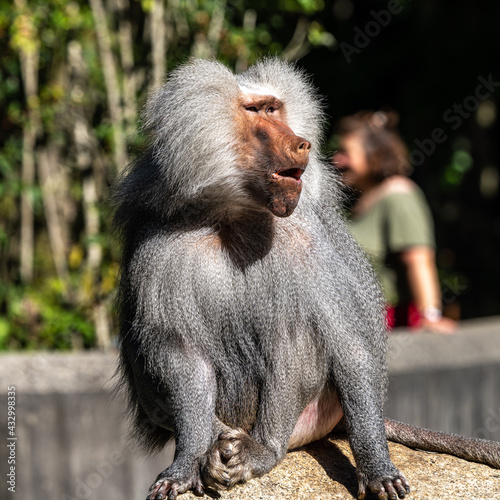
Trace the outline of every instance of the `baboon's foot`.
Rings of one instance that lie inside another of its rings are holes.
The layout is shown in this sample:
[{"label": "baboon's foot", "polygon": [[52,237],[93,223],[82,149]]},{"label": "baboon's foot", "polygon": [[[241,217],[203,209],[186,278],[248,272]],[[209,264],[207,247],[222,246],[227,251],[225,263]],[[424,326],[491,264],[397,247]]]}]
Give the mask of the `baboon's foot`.
[{"label": "baboon's foot", "polygon": [[182,477],[178,474],[173,473],[169,467],[160,473],[151,487],[146,500],[175,500],[177,496],[188,491],[192,491],[197,496],[202,496],[206,493],[213,497],[218,497],[219,495],[212,491],[206,491],[203,486],[199,472],[196,471]]},{"label": "baboon's foot", "polygon": [[359,500],[363,500],[365,497],[367,488],[373,493],[377,495],[380,500],[385,500],[389,499],[393,500],[402,499],[410,492],[410,487],[405,477],[396,469],[395,473],[385,477],[370,480],[363,474],[358,474],[359,485],[358,498]]}]

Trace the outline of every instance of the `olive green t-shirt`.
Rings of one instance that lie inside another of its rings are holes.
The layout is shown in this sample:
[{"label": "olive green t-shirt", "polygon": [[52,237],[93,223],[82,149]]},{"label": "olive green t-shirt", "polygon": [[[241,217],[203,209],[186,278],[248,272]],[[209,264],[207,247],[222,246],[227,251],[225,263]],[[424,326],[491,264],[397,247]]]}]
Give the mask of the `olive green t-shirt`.
[{"label": "olive green t-shirt", "polygon": [[407,185],[400,189],[390,189],[383,195],[366,211],[362,215],[353,217],[350,222],[350,228],[355,238],[369,256],[381,282],[387,302],[391,304],[409,300],[410,296],[405,272],[399,259],[394,257],[397,253],[414,246],[435,246],[433,222],[429,207],[423,194],[416,184],[408,180]]}]

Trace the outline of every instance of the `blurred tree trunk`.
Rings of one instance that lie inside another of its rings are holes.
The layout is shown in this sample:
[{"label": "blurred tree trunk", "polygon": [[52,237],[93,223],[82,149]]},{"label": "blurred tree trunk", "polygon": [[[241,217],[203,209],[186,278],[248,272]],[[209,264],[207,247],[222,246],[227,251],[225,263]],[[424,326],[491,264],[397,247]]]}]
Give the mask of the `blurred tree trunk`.
[{"label": "blurred tree trunk", "polygon": [[288,44],[283,50],[281,55],[284,60],[295,61],[305,56],[311,50],[311,45],[308,40],[307,36],[310,25],[310,21],[305,16],[301,16],[298,20],[294,34]]},{"label": "blurred tree trunk", "polygon": [[98,205],[98,198],[96,182],[92,165],[90,126],[80,117],[75,122],[74,131],[74,135],[77,153],[77,165],[84,175],[82,183],[83,185],[82,197],[85,221],[86,251],[87,255],[86,264],[87,271],[91,274],[93,283],[97,277],[102,259],[102,248],[97,238],[100,231],[100,221]]},{"label": "blurred tree trunk", "polygon": [[91,151],[96,148],[95,143],[92,148],[91,128],[87,122],[80,118],[75,123],[74,135],[77,152],[77,165],[84,173],[82,198],[85,223],[86,259],[83,282],[88,285],[81,288],[82,300],[87,303],[90,299],[93,313],[93,320],[98,347],[105,349],[110,346],[110,319],[104,303],[100,299],[98,290],[103,253],[102,246],[99,240],[100,230],[100,218],[97,180],[100,176],[96,175]]},{"label": "blurred tree trunk", "polygon": [[105,305],[102,301],[100,297],[97,289],[100,277],[100,272],[103,255],[102,246],[98,239],[100,232],[100,215],[98,207],[98,198],[96,182],[94,175],[87,175],[83,181],[83,195],[85,222],[85,230],[87,242],[87,254],[85,274],[87,275],[91,285],[91,291],[93,319],[97,342],[97,346],[103,349],[108,349],[111,343],[110,334],[110,319]]},{"label": "blurred tree trunk", "polygon": [[166,57],[167,53],[166,40],[166,20],[164,4],[164,0],[153,0],[152,8],[150,12],[150,26],[152,57],[152,76],[150,85],[150,89],[153,90],[157,88],[162,84],[166,71]]},{"label": "blurred tree trunk", "polygon": [[33,192],[35,181],[35,146],[39,128],[38,103],[38,85],[39,51],[36,28],[33,24],[25,0],[15,0],[16,9],[20,12],[19,18],[18,29],[22,30],[25,40],[23,44],[18,46],[21,71],[27,111],[27,118],[23,125],[22,171],[21,176],[22,185],[21,202],[20,260],[20,277],[23,282],[31,282],[33,278],[34,244],[34,223]]},{"label": "blurred tree trunk", "polygon": [[226,5],[226,0],[216,0],[214,5],[207,35],[200,31],[195,36],[195,40],[192,49],[193,56],[203,58],[216,57],[218,46],[222,31],[225,17]]},{"label": "blurred tree trunk", "polygon": [[67,263],[65,233],[58,204],[58,195],[56,187],[56,183],[58,178],[61,173],[56,170],[59,163],[59,152],[57,147],[49,145],[48,147],[37,150],[38,166],[38,171],[42,193],[44,209],[52,255],[57,275],[67,290],[68,280],[69,276]]},{"label": "blurred tree trunk", "polygon": [[[238,74],[248,69],[249,61],[249,51],[246,45],[242,44],[238,49],[238,57],[236,63],[235,69]],[[246,33],[250,33],[254,31],[256,26],[257,14],[255,10],[251,9],[247,9],[244,14],[243,21],[243,28]]]},{"label": "blurred tree trunk", "polygon": [[22,175],[21,176],[22,183],[21,204],[21,227],[20,250],[20,277],[23,282],[31,282],[33,278],[34,238],[34,223],[33,200],[33,193],[35,177],[35,158],[34,151],[36,140],[36,128],[30,119],[23,127]]},{"label": "blurred tree trunk", "polygon": [[123,112],[121,104],[121,99],[122,93],[118,78],[117,66],[113,52],[106,12],[102,0],[90,0],[90,5],[92,10],[100,55],[106,90],[108,110],[113,127],[114,145],[114,160],[116,168],[121,171],[127,163],[127,147],[123,124]]},{"label": "blurred tree trunk", "polygon": [[[179,38],[184,39],[188,39],[190,36],[190,31],[189,24],[187,18],[187,12],[191,12],[197,9],[197,7],[193,1],[189,2],[183,1],[183,8],[181,8],[179,0],[169,0],[167,8],[170,10],[173,21],[175,25],[175,30]],[[170,41],[173,42],[173,38],[171,36]],[[173,29],[172,32],[173,35]]]},{"label": "blurred tree trunk", "polygon": [[109,314],[107,309],[105,303],[99,300],[94,304],[93,311],[93,320],[96,333],[97,341],[97,346],[101,349],[106,350],[111,347],[111,330]]},{"label": "blurred tree trunk", "polygon": [[212,16],[207,37],[211,52],[210,56],[215,57],[217,50],[223,27],[225,16],[226,7],[227,3],[226,0],[220,0],[215,2],[214,9],[212,13]]},{"label": "blurred tree trunk", "polygon": [[[97,171],[97,162],[95,158],[98,149],[97,142],[93,136],[92,128],[81,106],[75,106],[72,114],[73,128],[73,136],[76,152],[76,163],[83,176],[82,185],[82,202],[84,219],[86,260],[79,300],[83,303],[91,302],[93,323],[95,329],[98,347],[108,348],[110,344],[110,319],[105,306],[98,297],[98,287],[103,256],[102,246],[99,240],[100,230],[99,192],[98,182],[101,177]],[[79,96],[84,90],[87,70],[81,45],[74,41],[69,49],[68,54],[72,85],[72,92]]]},{"label": "blurred tree trunk", "polygon": [[127,0],[116,0],[116,5],[118,13],[120,59],[123,72],[123,115],[126,125],[126,133],[129,134],[135,129],[137,117],[137,101],[136,97],[137,89],[137,81],[136,74],[134,70],[134,63],[133,44],[132,25],[129,16],[129,4]]}]

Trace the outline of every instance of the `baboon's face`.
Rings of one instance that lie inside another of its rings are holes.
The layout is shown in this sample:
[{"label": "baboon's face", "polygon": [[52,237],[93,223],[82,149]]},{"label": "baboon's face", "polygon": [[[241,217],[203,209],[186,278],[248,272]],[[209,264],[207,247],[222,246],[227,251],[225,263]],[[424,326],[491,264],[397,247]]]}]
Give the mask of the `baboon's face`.
[{"label": "baboon's face", "polygon": [[237,112],[237,122],[240,129],[242,168],[250,171],[248,186],[254,198],[264,203],[273,214],[280,217],[285,217],[292,214],[298,203],[302,188],[302,182],[301,177],[308,163],[309,152],[312,147],[308,141],[296,135],[286,124],[286,118],[283,102],[273,95],[240,95]]}]

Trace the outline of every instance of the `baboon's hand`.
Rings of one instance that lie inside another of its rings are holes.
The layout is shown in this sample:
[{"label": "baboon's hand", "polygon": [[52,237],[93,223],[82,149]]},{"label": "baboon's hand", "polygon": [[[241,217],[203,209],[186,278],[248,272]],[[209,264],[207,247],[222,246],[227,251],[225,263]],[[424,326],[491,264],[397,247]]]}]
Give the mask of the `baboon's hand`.
[{"label": "baboon's hand", "polygon": [[240,429],[232,429],[229,431],[222,433],[207,454],[205,458],[205,463],[201,466],[203,480],[204,484],[217,488],[230,488],[236,484],[245,482],[253,477],[257,477],[263,474],[258,470],[259,466],[263,461],[262,453],[266,453],[264,447],[258,443],[249,435],[244,431]]},{"label": "baboon's hand", "polygon": [[386,477],[369,481],[367,484],[361,481],[359,486],[358,499],[360,500],[364,500],[366,493],[366,486],[372,492],[378,496],[379,500],[385,500],[389,499],[393,500],[402,499],[410,492],[410,488],[406,479],[399,471],[394,477]]}]

